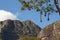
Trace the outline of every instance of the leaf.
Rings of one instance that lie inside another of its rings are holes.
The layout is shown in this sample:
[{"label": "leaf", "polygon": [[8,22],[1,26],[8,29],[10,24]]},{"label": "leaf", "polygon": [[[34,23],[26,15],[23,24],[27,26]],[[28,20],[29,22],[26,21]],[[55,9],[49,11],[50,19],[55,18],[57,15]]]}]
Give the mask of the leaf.
[{"label": "leaf", "polygon": [[46,12],[45,10],[44,16],[46,17]]},{"label": "leaf", "polygon": [[21,10],[25,10],[24,6],[23,8],[22,6]]},{"label": "leaf", "polygon": [[51,19],[48,18],[47,20],[49,21]]},{"label": "leaf", "polygon": [[30,0],[30,3],[34,3],[32,2],[34,1]]},{"label": "leaf", "polygon": [[48,5],[51,6],[51,4]]},{"label": "leaf", "polygon": [[28,8],[28,10],[31,10],[31,8]]},{"label": "leaf", "polygon": [[55,12],[58,13],[57,9]]},{"label": "leaf", "polygon": [[41,10],[37,7],[36,6],[36,11],[40,11]]}]

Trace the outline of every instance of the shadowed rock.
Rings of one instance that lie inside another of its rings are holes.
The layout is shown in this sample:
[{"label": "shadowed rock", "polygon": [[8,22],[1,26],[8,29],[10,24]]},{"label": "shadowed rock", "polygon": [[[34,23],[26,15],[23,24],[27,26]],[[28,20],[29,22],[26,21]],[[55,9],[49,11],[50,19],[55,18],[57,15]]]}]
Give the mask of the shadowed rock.
[{"label": "shadowed rock", "polygon": [[3,26],[4,26],[1,30],[2,36],[2,40],[17,40],[18,38],[18,36],[16,32],[15,33],[15,28],[14,21],[10,20],[6,20],[2,23],[4,23]]}]

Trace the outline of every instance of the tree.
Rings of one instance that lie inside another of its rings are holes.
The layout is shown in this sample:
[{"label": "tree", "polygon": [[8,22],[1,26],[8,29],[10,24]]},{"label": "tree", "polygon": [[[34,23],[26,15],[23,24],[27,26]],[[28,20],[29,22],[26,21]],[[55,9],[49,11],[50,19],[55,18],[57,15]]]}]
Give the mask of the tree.
[{"label": "tree", "polygon": [[60,16],[60,10],[58,2],[58,0],[54,0],[54,3],[59,13]]},{"label": "tree", "polygon": [[[42,22],[42,17],[43,13],[46,18],[46,14],[48,16],[47,20],[49,21],[50,20],[49,15],[54,12],[59,12],[59,16],[60,14],[60,9],[58,4],[58,0],[54,0],[52,1],[54,1],[54,4],[51,4],[51,2],[52,0],[29,0],[28,1],[24,0],[19,0],[19,1],[22,5],[21,11],[22,10],[24,10],[28,9],[29,10],[34,9],[38,12],[40,12],[40,22]],[[55,7],[56,5],[56,9]],[[54,5],[55,5],[55,6],[54,7]]]}]

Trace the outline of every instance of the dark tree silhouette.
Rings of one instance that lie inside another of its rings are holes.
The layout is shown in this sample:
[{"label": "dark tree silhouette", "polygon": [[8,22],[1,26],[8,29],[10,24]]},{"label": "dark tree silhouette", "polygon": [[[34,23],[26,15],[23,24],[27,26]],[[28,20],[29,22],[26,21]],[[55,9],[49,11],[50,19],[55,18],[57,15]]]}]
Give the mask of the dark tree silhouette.
[{"label": "dark tree silhouette", "polygon": [[[48,13],[48,17],[47,20],[49,21],[50,20],[49,15],[54,12],[59,12],[59,16],[60,14],[60,10],[58,2],[58,0],[19,0],[19,1],[22,5],[21,10],[25,10],[28,9],[29,10],[34,9],[38,12],[40,12],[40,22],[42,22],[42,17],[43,13],[45,17]],[[51,4],[51,1],[54,1],[54,4]],[[56,7],[56,8],[55,9],[55,7]]]}]

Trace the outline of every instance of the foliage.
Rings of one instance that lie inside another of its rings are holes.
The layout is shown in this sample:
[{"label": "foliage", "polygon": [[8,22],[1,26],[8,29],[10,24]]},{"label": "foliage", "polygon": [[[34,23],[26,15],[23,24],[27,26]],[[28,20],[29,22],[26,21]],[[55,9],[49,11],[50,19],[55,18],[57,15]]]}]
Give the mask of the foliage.
[{"label": "foliage", "polygon": [[40,38],[34,37],[22,37],[18,40],[40,40]]},{"label": "foliage", "polygon": [[[21,10],[25,10],[28,9],[29,10],[34,9],[38,12],[40,12],[40,20],[42,23],[42,15],[43,13],[45,17],[46,16],[48,12],[48,18],[47,19],[49,22],[50,18],[49,20],[49,15],[54,12],[58,12],[59,11],[55,8],[54,4],[51,4],[50,0],[27,0],[29,1],[25,0],[19,0],[19,1],[22,5],[22,6]],[[57,2],[55,3],[59,3],[55,0],[53,0]]]},{"label": "foliage", "polygon": [[2,40],[1,36],[0,39],[1,40]]}]

